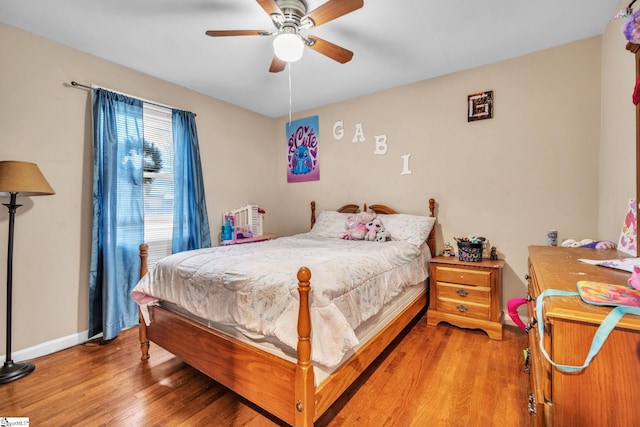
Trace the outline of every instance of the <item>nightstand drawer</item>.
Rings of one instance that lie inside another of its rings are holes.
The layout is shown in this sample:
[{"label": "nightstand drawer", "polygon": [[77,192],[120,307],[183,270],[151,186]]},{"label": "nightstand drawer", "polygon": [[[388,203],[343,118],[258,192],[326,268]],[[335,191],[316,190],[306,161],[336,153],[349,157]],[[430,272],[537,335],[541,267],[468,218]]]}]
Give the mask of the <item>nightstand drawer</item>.
[{"label": "nightstand drawer", "polygon": [[457,300],[452,300],[444,298],[439,298],[437,301],[437,310],[440,311],[466,317],[470,317],[478,319],[486,320],[490,318],[490,305]]},{"label": "nightstand drawer", "polygon": [[490,294],[491,288],[487,287],[471,286],[456,284],[438,282],[436,285],[439,298],[444,298],[459,301],[462,303],[468,302],[490,306]]},{"label": "nightstand drawer", "polygon": [[491,271],[486,270],[476,270],[468,268],[458,268],[446,266],[440,266],[436,266],[436,281],[468,285],[471,286],[478,286],[491,287]]}]

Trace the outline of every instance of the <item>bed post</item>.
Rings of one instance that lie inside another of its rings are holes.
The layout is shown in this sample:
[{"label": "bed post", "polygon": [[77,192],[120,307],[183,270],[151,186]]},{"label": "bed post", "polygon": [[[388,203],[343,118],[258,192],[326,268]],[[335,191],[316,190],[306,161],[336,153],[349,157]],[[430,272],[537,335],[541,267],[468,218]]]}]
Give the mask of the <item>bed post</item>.
[{"label": "bed post", "polygon": [[309,298],[311,271],[306,267],[302,267],[298,272],[297,276],[299,283],[298,289],[300,298],[298,321],[298,343],[297,347],[298,359],[295,375],[295,427],[313,426],[315,411],[315,391],[313,366],[311,364],[311,326],[309,306]]},{"label": "bed post", "polygon": [[[436,245],[436,240],[435,233],[436,227],[434,223],[427,240],[427,243],[431,251],[432,256],[437,256]],[[430,197],[429,201],[429,211],[431,217],[435,217],[435,199]]]},{"label": "bed post", "polygon": [[315,201],[311,201],[311,229],[315,223],[316,219],[315,213],[316,205]]},{"label": "bed post", "polygon": [[[145,360],[149,359],[149,340],[147,336],[147,332],[146,325],[145,321],[139,308],[138,307],[139,321],[139,338],[141,353],[141,360]],[[140,268],[140,279],[146,274],[148,267],[147,263],[148,249],[148,245],[143,243],[139,246]]]}]

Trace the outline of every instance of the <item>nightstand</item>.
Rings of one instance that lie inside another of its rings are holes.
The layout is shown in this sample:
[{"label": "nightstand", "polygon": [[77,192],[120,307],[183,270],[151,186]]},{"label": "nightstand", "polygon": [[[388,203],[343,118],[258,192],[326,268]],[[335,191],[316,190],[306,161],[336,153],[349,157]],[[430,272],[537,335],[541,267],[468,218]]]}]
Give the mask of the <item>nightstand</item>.
[{"label": "nightstand", "polygon": [[463,328],[480,329],[485,331],[491,339],[502,340],[503,318],[501,307],[502,281],[502,270],[504,266],[504,260],[484,260],[480,262],[469,262],[461,261],[455,257],[434,257],[430,262],[430,302],[427,314],[427,324],[435,326],[442,322],[447,322]]}]

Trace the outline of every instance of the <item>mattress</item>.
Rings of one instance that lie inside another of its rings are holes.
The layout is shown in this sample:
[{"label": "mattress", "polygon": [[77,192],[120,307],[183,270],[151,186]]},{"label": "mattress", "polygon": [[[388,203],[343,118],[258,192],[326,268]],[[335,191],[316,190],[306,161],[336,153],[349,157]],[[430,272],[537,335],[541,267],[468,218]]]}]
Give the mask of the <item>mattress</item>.
[{"label": "mattress", "polygon": [[309,267],[311,274],[310,312],[313,327],[312,342],[312,361],[330,368],[337,365],[360,344],[360,339],[356,331],[370,319],[380,316],[389,304],[408,289],[419,287],[427,279],[429,253],[426,244],[419,247],[403,241],[378,242],[351,241],[304,234],[258,243],[211,248],[174,254],[160,262],[143,277],[131,294],[142,307],[162,301],[175,304],[194,316],[213,324],[229,326],[249,339],[275,342],[292,352],[297,346],[297,315],[299,304],[296,273],[301,266]]}]

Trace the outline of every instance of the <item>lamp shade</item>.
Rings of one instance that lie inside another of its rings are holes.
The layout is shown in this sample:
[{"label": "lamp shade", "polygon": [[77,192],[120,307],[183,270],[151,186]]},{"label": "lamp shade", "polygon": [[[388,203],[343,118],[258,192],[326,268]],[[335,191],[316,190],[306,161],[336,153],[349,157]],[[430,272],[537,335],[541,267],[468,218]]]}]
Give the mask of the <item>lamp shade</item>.
[{"label": "lamp shade", "polygon": [[283,61],[288,62],[295,62],[302,58],[304,48],[304,44],[302,40],[298,35],[290,33],[284,33],[278,35],[274,40],[273,44],[274,48],[274,52],[277,57]]},{"label": "lamp shade", "polygon": [[7,196],[14,192],[21,196],[32,196],[56,194],[35,163],[20,161],[0,161],[0,196]]}]

